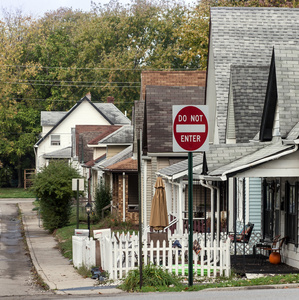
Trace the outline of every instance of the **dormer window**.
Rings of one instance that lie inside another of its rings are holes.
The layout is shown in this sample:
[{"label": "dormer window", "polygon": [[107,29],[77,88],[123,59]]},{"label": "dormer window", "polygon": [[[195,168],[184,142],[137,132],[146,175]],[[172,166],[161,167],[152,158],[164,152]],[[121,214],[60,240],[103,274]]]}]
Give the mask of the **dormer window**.
[{"label": "dormer window", "polygon": [[55,146],[59,146],[60,144],[60,135],[51,135],[51,145]]}]

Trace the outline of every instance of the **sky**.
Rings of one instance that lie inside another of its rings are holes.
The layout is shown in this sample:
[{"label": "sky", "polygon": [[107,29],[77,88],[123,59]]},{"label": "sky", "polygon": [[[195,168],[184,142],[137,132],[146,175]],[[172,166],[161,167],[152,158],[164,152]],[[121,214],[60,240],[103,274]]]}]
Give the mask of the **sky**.
[{"label": "sky", "polygon": [[[0,17],[2,17],[3,9],[13,12],[17,9],[21,10],[23,14],[29,14],[35,17],[43,16],[44,13],[51,10],[55,10],[61,7],[71,7],[74,9],[79,9],[83,11],[89,11],[91,8],[91,0],[0,0]],[[92,2],[98,3],[103,5],[109,3],[109,0],[95,0]],[[123,4],[127,4],[131,2],[130,0],[118,0]],[[187,4],[194,2],[194,0],[181,0]]]}]

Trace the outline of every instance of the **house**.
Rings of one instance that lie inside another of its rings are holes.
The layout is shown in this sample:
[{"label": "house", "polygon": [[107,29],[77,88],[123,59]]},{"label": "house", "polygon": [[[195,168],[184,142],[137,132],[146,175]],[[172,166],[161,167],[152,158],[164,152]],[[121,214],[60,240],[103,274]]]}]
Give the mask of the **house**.
[{"label": "house", "polygon": [[131,123],[129,119],[112,103],[92,103],[90,94],[88,94],[79,101],[67,112],[55,111],[53,112],[41,111],[41,122],[42,130],[41,137],[37,143],[34,146],[36,161],[36,170],[39,171],[42,167],[47,165],[51,159],[64,159],[71,162],[80,169],[80,161],[82,158],[78,157],[78,153],[75,148],[75,146],[80,144],[75,142],[76,136],[75,129],[77,125],[87,125],[96,126],[100,125],[111,126],[120,126],[127,125]]},{"label": "house", "polygon": [[[133,158],[133,125],[125,125],[104,137],[100,135],[88,143],[88,146],[95,152],[94,157],[99,156],[98,161],[89,162],[86,166],[90,169],[91,175],[92,196],[94,197],[97,186],[102,182],[109,184],[112,195],[111,211],[117,214],[122,221],[131,221],[134,223],[138,223],[139,218],[138,201],[138,179],[137,160]],[[99,152],[99,149],[104,149],[105,152]]]},{"label": "house", "polygon": [[[276,235],[287,236],[287,243],[283,248],[283,255],[285,263],[299,267],[298,244],[298,165],[298,99],[299,94],[298,85],[299,76],[298,67],[299,48],[297,36],[299,29],[299,9],[261,8],[219,8],[211,8],[211,17],[209,59],[207,77],[206,99],[210,114],[210,141],[212,145],[206,155],[208,171],[203,173],[203,154],[195,154],[193,174],[198,184],[208,188],[211,194],[212,218],[214,210],[218,213],[215,231],[218,237],[220,220],[219,214],[222,202],[227,204],[228,229],[236,232],[237,228],[249,221],[255,224],[259,238],[270,239]],[[174,189],[174,184],[183,191],[186,177],[186,161],[161,170],[157,173],[164,177],[169,184],[168,190]],[[178,207],[184,205],[184,194],[179,194],[179,200]],[[243,153],[238,152],[243,149]]]}]

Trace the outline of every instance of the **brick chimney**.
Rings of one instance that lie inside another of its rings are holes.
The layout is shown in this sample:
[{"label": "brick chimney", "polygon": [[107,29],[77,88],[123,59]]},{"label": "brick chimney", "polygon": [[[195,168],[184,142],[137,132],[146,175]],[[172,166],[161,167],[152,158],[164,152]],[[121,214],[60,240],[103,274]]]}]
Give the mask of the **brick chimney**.
[{"label": "brick chimney", "polygon": [[86,95],[86,96],[90,101],[91,99],[91,93],[89,91]]},{"label": "brick chimney", "polygon": [[114,103],[114,99],[115,100],[113,96],[108,96],[107,99],[107,103]]}]

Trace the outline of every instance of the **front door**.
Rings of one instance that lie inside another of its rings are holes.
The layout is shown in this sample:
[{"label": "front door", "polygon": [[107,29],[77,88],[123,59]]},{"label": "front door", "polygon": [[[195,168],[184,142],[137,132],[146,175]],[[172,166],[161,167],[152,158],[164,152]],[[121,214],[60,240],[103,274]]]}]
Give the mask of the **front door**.
[{"label": "front door", "polygon": [[264,197],[262,198],[264,199],[263,204],[263,235],[264,239],[272,239],[273,235],[274,225],[274,202],[275,190],[274,183],[272,182],[268,182],[264,179],[263,189],[263,193]]}]

